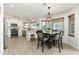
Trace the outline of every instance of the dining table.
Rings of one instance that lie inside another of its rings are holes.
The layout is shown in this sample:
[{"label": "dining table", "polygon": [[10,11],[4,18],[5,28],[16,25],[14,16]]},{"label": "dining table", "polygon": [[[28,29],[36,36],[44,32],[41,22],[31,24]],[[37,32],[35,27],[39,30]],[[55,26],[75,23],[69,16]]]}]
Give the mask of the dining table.
[{"label": "dining table", "polygon": [[[60,33],[59,31],[54,32],[56,31],[47,31],[49,32],[43,31],[44,34],[49,37],[47,42],[48,44],[47,45],[48,49],[51,49],[52,47],[52,45],[55,45],[55,41],[53,39],[56,35]],[[53,44],[52,44],[52,43],[53,43]]]}]

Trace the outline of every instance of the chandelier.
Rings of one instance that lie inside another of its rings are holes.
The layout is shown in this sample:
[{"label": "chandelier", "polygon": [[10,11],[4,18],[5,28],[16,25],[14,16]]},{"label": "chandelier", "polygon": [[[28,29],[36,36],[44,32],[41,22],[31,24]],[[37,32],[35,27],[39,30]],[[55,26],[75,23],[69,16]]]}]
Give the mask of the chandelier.
[{"label": "chandelier", "polygon": [[49,5],[48,10],[48,16],[46,18],[47,20],[51,20],[52,19],[51,15],[50,10],[51,7]]}]

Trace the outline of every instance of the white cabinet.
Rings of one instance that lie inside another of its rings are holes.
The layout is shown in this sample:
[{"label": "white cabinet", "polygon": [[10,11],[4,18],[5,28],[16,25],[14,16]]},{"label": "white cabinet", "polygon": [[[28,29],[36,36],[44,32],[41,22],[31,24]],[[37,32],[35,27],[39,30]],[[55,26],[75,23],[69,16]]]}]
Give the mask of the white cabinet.
[{"label": "white cabinet", "polygon": [[30,41],[31,35],[32,34],[34,34],[36,40],[37,36],[37,35],[35,31],[30,31],[26,30],[26,39]]}]

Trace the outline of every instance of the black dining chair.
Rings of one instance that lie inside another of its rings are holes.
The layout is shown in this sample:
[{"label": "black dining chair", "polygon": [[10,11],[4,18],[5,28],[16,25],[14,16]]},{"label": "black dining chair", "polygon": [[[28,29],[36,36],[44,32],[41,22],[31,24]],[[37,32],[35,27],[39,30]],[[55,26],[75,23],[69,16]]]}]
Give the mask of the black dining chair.
[{"label": "black dining chair", "polygon": [[44,50],[44,44],[45,46],[48,40],[48,37],[45,36],[42,30],[38,30],[36,31],[38,38],[37,49],[39,48],[39,45],[41,41],[42,49],[42,54]]},{"label": "black dining chair", "polygon": [[60,40],[61,48],[63,49],[62,39],[64,34],[63,33],[61,30],[60,35]]},{"label": "black dining chair", "polygon": [[52,30],[53,32],[57,32],[57,30]]},{"label": "black dining chair", "polygon": [[60,53],[61,51],[61,47],[63,50],[62,40],[63,34],[61,30],[58,34],[56,34],[54,38],[53,39],[53,40],[56,46],[57,43],[59,50]]}]

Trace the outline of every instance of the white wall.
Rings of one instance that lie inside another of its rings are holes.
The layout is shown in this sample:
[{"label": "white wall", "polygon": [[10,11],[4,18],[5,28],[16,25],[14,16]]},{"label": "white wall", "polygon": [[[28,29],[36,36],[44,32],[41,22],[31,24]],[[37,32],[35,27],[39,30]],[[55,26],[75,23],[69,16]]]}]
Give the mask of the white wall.
[{"label": "white wall", "polygon": [[0,14],[0,54],[3,54],[3,4],[0,4],[1,9],[0,10],[1,11]]},{"label": "white wall", "polygon": [[11,29],[10,31],[11,27],[11,23],[19,24],[18,25],[19,29],[18,32],[18,36],[22,36],[23,24],[23,20],[18,18],[12,17],[12,16],[7,14],[7,17],[5,14],[5,20],[7,20],[8,26],[8,36],[10,39],[11,35]]},{"label": "white wall", "polygon": [[79,48],[79,7],[77,7],[75,11],[76,12],[75,15],[76,13],[75,20],[76,18],[75,23],[75,29],[76,27],[75,32],[76,38],[78,41],[77,40],[78,46],[78,50]]},{"label": "white wall", "polygon": [[23,21],[19,20],[20,19],[11,18],[9,19],[5,19],[8,20],[8,36],[11,37],[11,31],[10,33],[11,26],[10,28],[11,24],[12,23],[18,24],[19,29],[18,32],[18,36],[22,36],[23,25]]},{"label": "white wall", "polygon": [[[77,48],[78,50],[79,48],[79,26],[78,28],[79,24],[79,7],[78,6],[68,11],[63,12],[58,14],[53,15],[54,20],[55,18],[59,18],[64,17],[64,34],[63,41],[67,43],[73,47]],[[75,14],[75,37],[72,37],[68,36],[68,30],[69,26],[68,28],[69,25],[68,20],[68,16],[72,14]]]}]

